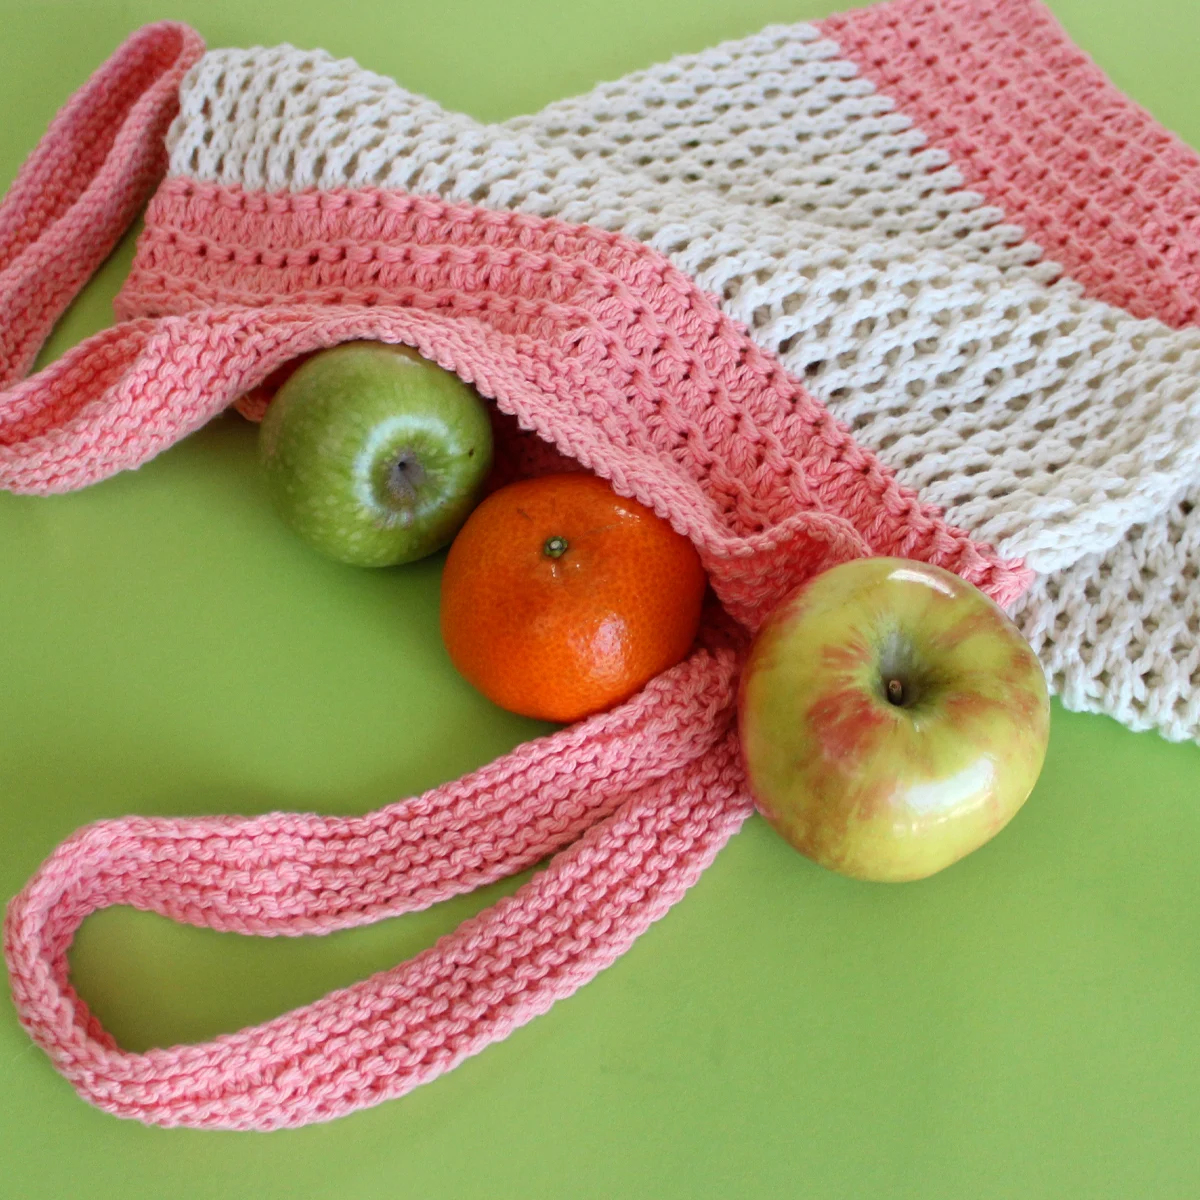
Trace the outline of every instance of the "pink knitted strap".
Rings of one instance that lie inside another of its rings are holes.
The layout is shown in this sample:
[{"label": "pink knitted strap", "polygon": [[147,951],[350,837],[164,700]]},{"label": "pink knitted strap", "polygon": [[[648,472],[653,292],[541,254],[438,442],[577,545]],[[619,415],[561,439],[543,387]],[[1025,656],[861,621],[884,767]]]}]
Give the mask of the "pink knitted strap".
[{"label": "pink knitted strap", "polygon": [[[718,639],[617,710],[533,743],[457,782],[360,818],[336,819],[280,812],[247,820],[111,820],[88,827],[60,847],[8,909],[4,942],[17,1006],[26,1028],[85,1099],[110,1112],[155,1124],[266,1130],[327,1119],[405,1093],[546,1009],[607,966],[681,895],[748,814],[729,717],[737,656]],[[118,1049],[68,984],[66,954],[76,928],[91,911],[120,902],[193,924],[246,933],[298,935],[349,927],[415,909],[513,873],[574,840],[527,884],[410,961],[260,1026],[202,1044],[130,1054]]]},{"label": "pink knitted strap", "polygon": [[893,0],[822,21],[821,27],[882,93],[892,97],[935,146],[946,150],[968,186],[1001,208],[1094,296],[1140,317],[1154,316],[1173,327],[1200,322],[1200,156],[1119,91],[1070,38],[1039,0]]},{"label": "pink knitted strap", "polygon": [[0,208],[0,388],[24,376],[59,316],[119,240],[166,170],[165,132],[178,107],[178,87],[186,70],[202,56],[203,42],[187,26],[166,22],[143,28],[123,44],[60,111],[33,155],[26,161]]}]

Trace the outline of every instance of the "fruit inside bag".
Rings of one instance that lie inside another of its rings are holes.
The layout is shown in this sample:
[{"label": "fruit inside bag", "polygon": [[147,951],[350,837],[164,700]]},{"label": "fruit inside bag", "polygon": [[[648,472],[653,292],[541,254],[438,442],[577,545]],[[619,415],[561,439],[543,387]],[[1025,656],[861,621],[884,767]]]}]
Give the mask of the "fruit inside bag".
[{"label": "fruit inside bag", "polygon": [[[1104,555],[1188,465],[1183,454],[1166,462],[1149,490],[1115,481],[1095,514],[1071,494],[1071,480],[1102,478],[1104,446],[1086,438],[1071,470],[1030,473],[1001,444],[1010,427],[975,430],[930,389],[950,337],[940,315],[965,298],[986,314],[1012,299],[1050,315],[1031,337],[1028,361],[1053,397],[1070,396],[1086,356],[1053,353],[1057,329],[1091,321],[1120,351],[1146,332],[1072,287],[1049,292],[1053,270],[1004,230],[944,178],[899,182],[881,212],[964,232],[914,258],[908,235],[879,239],[867,206],[841,194],[826,225],[812,215],[831,194],[806,175],[795,180],[808,217],[770,210],[754,164],[728,165],[729,221],[712,228],[677,189],[654,203],[647,173],[618,162],[605,174],[572,139],[588,102],[605,110],[606,93],[490,133],[395,90],[353,90],[356,103],[382,105],[380,121],[339,125],[334,140],[416,129],[448,140],[450,158],[361,153],[341,180],[278,181],[275,153],[195,139],[211,79],[243,78],[252,90],[296,71],[320,110],[347,69],[324,56],[266,50],[281,70],[241,72],[247,51],[205,56],[192,32],[166,23],[138,33],[64,110],[0,208],[0,304],[7,307],[0,483],[12,491],[46,493],[80,487],[142,463],[236,402],[257,416],[281,373],[313,351],[355,339],[403,343],[472,384],[518,441],[564,456],[660,514],[695,545],[715,595],[692,654],[621,706],[523,747],[468,777],[355,819],[289,813],[176,821],[133,817],[91,825],[63,844],[7,910],[5,953],[21,1021],[83,1097],[112,1113],[160,1124],[269,1129],[331,1118],[428,1081],[584,984],[679,898],[751,810],[733,724],[736,685],[750,635],[797,585],[835,563],[883,553],[940,565],[1011,606],[1034,579],[1018,550],[1056,570],[1080,548]],[[415,910],[551,857],[533,880],[409,962],[265,1024],[205,1044],[127,1053],[100,1027],[67,981],[66,953],[77,925],[97,908],[120,902],[207,927],[264,935],[320,933]],[[925,151],[810,26],[749,40],[743,54],[790,61],[795,79],[768,103],[836,91],[875,145],[897,143],[879,169]],[[150,191],[155,191],[117,324],[21,382],[51,323]],[[972,489],[955,449],[988,445],[1011,487]],[[164,137],[186,72],[182,113],[169,138],[172,160],[195,166],[160,183]],[[871,288],[884,312],[842,330],[858,286]],[[866,393],[894,387],[925,401],[852,411]],[[89,169],[48,206],[44,195],[73,155]],[[936,456],[907,453],[934,430],[952,438]],[[952,386],[995,388],[969,359]],[[844,363],[827,349],[838,335],[867,350]],[[1040,419],[1011,380],[1021,429]],[[1166,405],[1142,415],[1158,431],[1180,414]],[[755,290],[791,278],[795,303]],[[914,293],[940,300],[922,314],[904,306]],[[1185,365],[1191,348],[1154,329]],[[1064,409],[1068,444],[1086,417]],[[74,270],[46,273],[45,262],[66,256]],[[1160,393],[1177,386],[1173,368],[1160,375]],[[990,531],[1009,551],[993,551],[978,531]],[[722,51],[700,66],[722,72]]]}]

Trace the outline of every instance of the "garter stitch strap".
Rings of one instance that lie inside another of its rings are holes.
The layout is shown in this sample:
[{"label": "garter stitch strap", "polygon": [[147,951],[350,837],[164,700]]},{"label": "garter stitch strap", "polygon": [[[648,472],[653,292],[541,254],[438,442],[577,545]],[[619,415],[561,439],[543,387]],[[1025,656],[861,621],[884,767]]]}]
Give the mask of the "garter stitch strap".
[{"label": "garter stitch strap", "polygon": [[154,190],[167,166],[164,137],[179,107],[178,88],[185,73],[203,54],[202,40],[186,26],[165,22],[140,29],[70,100],[59,113],[36,151],[27,159],[0,206],[0,388],[23,378],[57,319],[115,245]]}]

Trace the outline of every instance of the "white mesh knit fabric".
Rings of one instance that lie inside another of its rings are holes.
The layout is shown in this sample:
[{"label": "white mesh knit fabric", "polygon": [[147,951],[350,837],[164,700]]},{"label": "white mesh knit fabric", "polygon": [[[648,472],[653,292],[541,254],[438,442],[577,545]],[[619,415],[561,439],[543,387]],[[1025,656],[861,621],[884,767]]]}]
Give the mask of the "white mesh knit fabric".
[{"label": "white mesh knit fabric", "polygon": [[945,509],[949,520],[1037,570],[1041,577],[1014,611],[1064,702],[1178,739],[1200,736],[1196,521],[1192,488],[1200,479],[1200,330],[1175,330],[1092,299],[964,181],[955,167],[811,25],[780,27],[633,75],[503,125],[487,126],[443,109],[348,61],[289,48],[211,51],[188,75],[169,142],[172,174],[250,188],[389,187],[598,225],[648,242],[696,278],[909,486]]}]

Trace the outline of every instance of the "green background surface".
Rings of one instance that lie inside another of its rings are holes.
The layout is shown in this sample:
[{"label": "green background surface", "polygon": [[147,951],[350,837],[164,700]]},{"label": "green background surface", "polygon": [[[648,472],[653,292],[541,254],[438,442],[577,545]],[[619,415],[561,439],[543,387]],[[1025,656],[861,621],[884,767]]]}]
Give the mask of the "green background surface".
[{"label": "green background surface", "polygon": [[[99,1113],[79,1100],[19,1028],[6,989],[0,999],[0,1197],[256,1197],[639,1198],[644,1197],[1183,1198],[1200,1192],[1200,951],[1194,935],[1200,910],[1200,752],[1055,707],[1049,760],[1035,794],[1005,834],[954,868],[924,883],[891,887],[853,883],[809,865],[754,817],[681,903],[596,981],[496,1046],[407,1097],[326,1125],[268,1135],[152,1130]],[[50,499],[0,497],[0,900],[12,896],[59,840],[90,819],[126,814],[251,813],[279,807],[357,813],[461,774],[545,728],[496,711],[454,676],[436,631],[439,560],[380,574],[326,564],[293,540],[269,511],[254,462],[253,429],[233,417],[220,420],[145,467],[79,493]],[[0,1],[0,187],[6,186],[60,104],[136,25],[169,15],[191,22],[212,46],[289,43],[325,47],[482,119],[502,119],[664,58],[779,22],[823,16],[838,5],[818,0],[611,0],[604,4],[267,0],[96,0],[83,4]],[[112,909],[86,922],[72,955],[77,986],[130,1049],[207,1037],[267,1018],[415,953],[519,880],[430,911],[324,939],[258,940],[177,927],[155,917]],[[1053,10],[1118,84],[1194,145],[1200,145],[1200,7],[1191,0],[1053,0]],[[56,331],[44,359],[111,322],[110,303],[133,253],[129,237]]]}]

